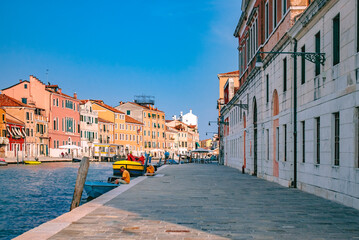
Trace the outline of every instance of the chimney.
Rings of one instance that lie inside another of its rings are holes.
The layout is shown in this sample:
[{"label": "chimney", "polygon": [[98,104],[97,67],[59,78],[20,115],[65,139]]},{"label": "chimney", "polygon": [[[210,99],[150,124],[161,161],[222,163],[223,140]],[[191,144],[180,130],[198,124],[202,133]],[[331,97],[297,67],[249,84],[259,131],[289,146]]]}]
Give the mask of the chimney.
[{"label": "chimney", "polygon": [[190,113],[192,114],[192,109],[190,109]]},{"label": "chimney", "polygon": [[121,106],[123,103],[122,101],[119,102]]},{"label": "chimney", "polygon": [[60,88],[57,89],[57,91],[56,91],[56,87],[55,90],[56,92],[62,93],[62,89]]},{"label": "chimney", "polygon": [[20,79],[19,82],[22,83],[24,81]]},{"label": "chimney", "polygon": [[181,116],[183,116],[183,112],[181,110],[180,115]]},{"label": "chimney", "polygon": [[78,93],[74,92],[73,96],[76,100],[77,98],[77,94]]}]

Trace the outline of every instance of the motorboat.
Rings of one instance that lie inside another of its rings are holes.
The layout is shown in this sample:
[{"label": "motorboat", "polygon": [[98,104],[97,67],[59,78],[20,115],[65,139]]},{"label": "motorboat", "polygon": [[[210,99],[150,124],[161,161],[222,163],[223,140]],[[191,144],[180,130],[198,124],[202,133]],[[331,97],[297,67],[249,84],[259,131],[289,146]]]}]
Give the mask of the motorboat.
[{"label": "motorboat", "polygon": [[122,176],[122,174],[120,170],[122,166],[129,172],[131,176],[140,176],[144,174],[144,165],[143,165],[139,162],[134,161],[122,160],[120,161],[116,161],[113,165],[113,174],[116,176]]},{"label": "motorboat", "polygon": [[72,158],[72,162],[81,162],[82,160],[83,159],[77,158]]},{"label": "motorboat", "polygon": [[88,197],[95,198],[115,188],[119,186],[119,184],[115,184],[106,182],[94,181],[86,181],[84,187],[85,190],[88,196]]},{"label": "motorboat", "polygon": [[42,163],[39,161],[24,161],[24,164],[33,165],[37,165]]},{"label": "motorboat", "polygon": [[0,166],[6,166],[9,164],[4,160],[6,159],[0,158]]}]

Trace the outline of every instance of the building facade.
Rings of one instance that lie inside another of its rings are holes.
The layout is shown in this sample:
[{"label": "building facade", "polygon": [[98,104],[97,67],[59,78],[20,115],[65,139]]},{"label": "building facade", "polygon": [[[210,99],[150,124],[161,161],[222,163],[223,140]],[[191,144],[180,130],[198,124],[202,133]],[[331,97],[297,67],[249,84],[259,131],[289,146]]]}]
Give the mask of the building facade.
[{"label": "building facade", "polygon": [[99,132],[98,119],[98,112],[93,110],[92,103],[91,101],[87,100],[81,100],[80,107],[80,123],[81,139],[82,155],[90,157],[94,156],[94,145],[98,143]]},{"label": "building facade", "polygon": [[117,106],[115,108],[121,111],[125,112],[126,115],[131,117],[143,124],[143,136],[142,134],[143,149],[144,153],[151,153],[155,157],[163,157],[165,148],[165,113],[151,105],[142,105],[132,102],[128,102],[124,103],[122,102]]},{"label": "building facade", "polygon": [[[235,34],[239,43],[239,88],[231,98],[229,97],[220,113],[223,119],[220,123],[221,131],[222,157],[224,164],[240,169],[244,168],[245,172],[287,186],[295,187],[344,204],[359,209],[359,160],[358,151],[359,147],[358,122],[359,109],[358,44],[359,35],[352,34],[358,31],[359,20],[358,15],[359,2],[352,0],[346,1],[328,0],[306,1],[270,1],[243,1],[242,15],[236,28]],[[259,54],[263,60],[261,65],[255,66]],[[293,56],[290,52],[295,52],[297,56]]]},{"label": "building facade", "polygon": [[14,85],[2,90],[2,93],[37,109],[35,118],[39,123],[39,125],[44,125],[45,119],[48,123],[47,130],[48,137],[43,134],[39,133],[41,137],[37,144],[41,151],[48,142],[49,155],[53,157],[59,157],[64,150],[59,148],[61,145],[71,144],[80,146],[80,136],[79,121],[80,117],[79,110],[79,101],[75,92],[74,97],[62,93],[62,90],[57,85],[45,84],[35,77],[30,75],[30,81],[21,81]]}]

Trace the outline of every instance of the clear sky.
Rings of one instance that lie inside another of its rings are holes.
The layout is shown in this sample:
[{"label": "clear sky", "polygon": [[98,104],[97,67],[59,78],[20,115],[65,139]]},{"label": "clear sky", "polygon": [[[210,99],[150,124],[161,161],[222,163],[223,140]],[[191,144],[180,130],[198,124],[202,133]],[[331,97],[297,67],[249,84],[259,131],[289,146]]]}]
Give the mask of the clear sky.
[{"label": "clear sky", "polygon": [[181,112],[187,113],[191,109],[199,118],[200,139],[208,138],[205,133],[216,131],[216,125],[208,126],[208,120],[215,120],[217,116],[216,103],[219,94],[217,74],[238,70],[237,42],[233,34],[241,12],[240,8],[241,0],[126,0],[89,1],[28,1],[0,1],[0,89],[6,88],[22,79],[29,80],[29,75],[34,75],[45,83],[58,84],[66,94],[72,95],[76,91],[80,99],[102,99],[111,106],[117,106],[119,101],[133,101],[135,95],[148,95],[155,96],[156,107],[165,112],[167,120]]}]

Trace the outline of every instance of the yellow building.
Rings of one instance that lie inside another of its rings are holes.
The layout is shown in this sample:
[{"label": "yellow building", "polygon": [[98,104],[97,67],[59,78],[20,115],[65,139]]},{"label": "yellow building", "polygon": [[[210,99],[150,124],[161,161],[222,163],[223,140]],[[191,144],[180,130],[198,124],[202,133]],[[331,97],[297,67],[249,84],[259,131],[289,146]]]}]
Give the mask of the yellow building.
[{"label": "yellow building", "polygon": [[162,111],[149,104],[147,105],[142,105],[132,102],[121,103],[118,107],[115,108],[126,113],[126,115],[132,117],[138,121],[143,123],[143,151],[146,153],[151,153],[155,157],[163,157],[166,148],[165,143],[165,113]]},{"label": "yellow building", "polygon": [[120,132],[115,134],[115,139],[119,140],[120,144],[124,146],[125,153],[131,153],[136,156],[139,156],[145,153],[143,151],[142,134],[143,124],[135,119],[131,117],[127,116],[125,116],[125,125],[121,125]]},{"label": "yellow building", "polygon": [[93,111],[97,112],[99,121],[98,125],[99,127],[98,135],[99,137],[99,144],[94,144],[95,148],[95,156],[99,157],[99,151],[98,147],[100,147],[101,152],[105,152],[108,154],[104,157],[111,157],[114,155],[120,154],[123,155],[124,151],[123,145],[121,145],[119,139],[115,139],[115,134],[119,135],[121,125],[125,126],[125,114],[122,112],[106,104],[101,100],[90,100],[92,104]]}]

